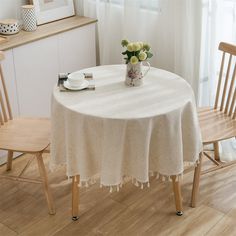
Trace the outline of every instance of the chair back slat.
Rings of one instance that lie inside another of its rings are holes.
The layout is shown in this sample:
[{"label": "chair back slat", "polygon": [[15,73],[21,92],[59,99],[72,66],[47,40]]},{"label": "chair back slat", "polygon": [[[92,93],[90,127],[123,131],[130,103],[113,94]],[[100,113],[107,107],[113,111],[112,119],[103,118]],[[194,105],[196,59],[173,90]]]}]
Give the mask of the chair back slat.
[{"label": "chair back slat", "polygon": [[2,94],[1,90],[0,93],[0,104],[3,115],[4,121],[7,122],[8,120],[5,106]]},{"label": "chair back slat", "polygon": [[[227,43],[221,42],[219,46],[219,50],[223,51],[218,82],[215,101],[214,108],[214,109],[218,109],[223,112],[228,116],[235,119],[236,94],[236,45],[229,44]],[[226,61],[226,57],[227,55],[227,59]]]},{"label": "chair back slat", "polygon": [[229,107],[230,105],[230,101],[232,104],[234,100],[232,100],[233,90],[235,84],[236,72],[236,62],[235,64],[233,74],[232,76],[230,85],[228,93],[228,97],[227,99],[225,108],[224,113],[227,114],[228,112]]},{"label": "chair back slat", "polygon": [[236,105],[234,109],[233,119],[236,119]]},{"label": "chair back slat", "polygon": [[217,89],[215,101],[214,109],[217,109],[218,108],[219,98],[221,86],[223,73],[224,68],[225,56],[225,52],[223,52],[221,63],[221,66],[219,76]]},{"label": "chair back slat", "polygon": [[[0,93],[0,103],[1,115],[1,119],[5,122],[12,119],[13,118],[10,104],[9,99],[5,82],[1,65],[0,63],[0,80],[1,84]],[[1,51],[0,54],[0,59],[4,59],[4,55]],[[2,92],[1,90],[2,87]]]},{"label": "chair back slat", "polygon": [[0,126],[3,125],[4,125],[4,120],[3,119],[1,109],[0,112]]},{"label": "chair back slat", "polygon": [[232,100],[229,112],[229,116],[232,116],[233,115],[233,111],[235,106],[236,100],[236,88],[235,88]]},{"label": "chair back slat", "polygon": [[227,89],[229,77],[231,66],[232,56],[231,54],[229,60],[228,64],[226,76],[223,90],[222,98],[221,102],[220,111],[222,111],[224,107],[225,100]]}]

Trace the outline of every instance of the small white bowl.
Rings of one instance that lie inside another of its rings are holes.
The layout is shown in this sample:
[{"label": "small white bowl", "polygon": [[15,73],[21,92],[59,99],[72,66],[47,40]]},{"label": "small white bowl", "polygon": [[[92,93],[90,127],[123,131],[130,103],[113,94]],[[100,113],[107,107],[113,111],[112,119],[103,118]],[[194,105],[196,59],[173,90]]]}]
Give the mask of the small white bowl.
[{"label": "small white bowl", "polygon": [[79,72],[74,72],[68,75],[68,80],[67,80],[71,87],[80,87],[84,82],[84,78],[85,78],[83,73]]}]

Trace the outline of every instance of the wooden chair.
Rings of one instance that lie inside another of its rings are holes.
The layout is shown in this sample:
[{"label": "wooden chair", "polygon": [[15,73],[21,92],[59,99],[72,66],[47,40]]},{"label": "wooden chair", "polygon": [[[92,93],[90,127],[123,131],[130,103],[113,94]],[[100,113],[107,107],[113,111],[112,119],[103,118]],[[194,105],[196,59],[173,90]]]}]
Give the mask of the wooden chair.
[{"label": "wooden chair", "polygon": [[[236,161],[227,162],[221,162],[219,154],[219,141],[226,140],[232,138],[236,136],[236,45],[232,45],[227,43],[221,42],[219,45],[219,50],[223,52],[216,95],[214,107],[213,108],[209,107],[199,109],[199,118],[203,141],[203,145],[212,144],[214,145],[214,159],[205,151],[201,152],[200,162],[195,169],[193,185],[192,198],[192,207],[196,207],[196,200],[199,188],[199,182],[201,174],[205,174],[236,163]],[[211,160],[216,166],[201,172],[201,166],[202,156],[205,156]]]},{"label": "wooden chair", "polygon": [[[4,178],[12,180],[34,183],[42,183],[46,198],[49,210],[49,214],[55,214],[55,210],[54,205],[50,191],[48,181],[47,175],[42,156],[42,153],[46,150],[49,145],[50,125],[49,119],[19,118],[13,119],[10,105],[6,87],[1,66],[0,64],[0,127],[0,149],[8,151],[7,170],[9,172],[12,168],[13,153],[16,152],[33,154],[33,157],[28,161],[26,165],[23,169],[18,176],[13,176],[8,174],[0,175],[0,178]],[[32,161],[34,157],[37,159],[37,162],[41,179],[40,180],[36,179],[26,178],[22,176]],[[4,54],[0,50],[0,63],[4,58]]]}]

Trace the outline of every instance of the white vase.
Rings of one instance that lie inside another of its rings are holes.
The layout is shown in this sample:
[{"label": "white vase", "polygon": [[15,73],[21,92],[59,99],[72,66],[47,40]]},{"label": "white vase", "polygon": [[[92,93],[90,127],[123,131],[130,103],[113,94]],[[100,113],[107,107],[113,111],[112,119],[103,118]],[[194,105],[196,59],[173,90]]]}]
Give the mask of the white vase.
[{"label": "white vase", "polygon": [[142,70],[142,62],[138,62],[137,64],[131,64],[130,61],[127,65],[126,75],[125,84],[128,86],[133,86],[131,87],[140,86],[143,84],[143,80],[144,76],[146,76],[147,73],[150,69],[150,64],[147,62],[146,62],[148,66],[147,70],[144,73]]},{"label": "white vase", "polygon": [[37,23],[36,18],[35,9],[33,5],[25,5],[21,7],[22,11],[23,27],[24,30],[27,31],[35,31],[37,28]]}]

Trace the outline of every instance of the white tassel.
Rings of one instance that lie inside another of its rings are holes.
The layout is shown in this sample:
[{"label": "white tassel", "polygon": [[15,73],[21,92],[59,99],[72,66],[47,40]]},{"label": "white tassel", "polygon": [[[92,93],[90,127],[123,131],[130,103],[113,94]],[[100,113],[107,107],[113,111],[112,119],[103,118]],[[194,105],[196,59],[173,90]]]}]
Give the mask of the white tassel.
[{"label": "white tassel", "polygon": [[168,181],[171,182],[171,179],[169,175],[168,177]]},{"label": "white tassel", "polygon": [[78,185],[78,187],[82,187],[82,183],[81,181]]},{"label": "white tassel", "polygon": [[141,189],[143,189],[143,183],[141,183]]},{"label": "white tassel", "polygon": [[150,176],[153,177],[154,176],[154,172],[152,171],[150,171]]},{"label": "white tassel", "polygon": [[162,176],[162,181],[165,181],[165,176]]},{"label": "white tassel", "polygon": [[159,173],[157,173],[156,178],[157,179],[161,178],[160,177]]},{"label": "white tassel", "polygon": [[132,176],[132,183],[134,183],[134,178]]},{"label": "white tassel", "polygon": [[90,187],[89,186],[88,182],[87,180],[85,184],[86,188]]},{"label": "white tassel", "polygon": [[108,192],[112,193],[113,192],[113,188],[114,187],[110,186],[110,191]]},{"label": "white tassel", "polygon": [[119,185],[117,185],[117,192],[119,192]]},{"label": "white tassel", "polygon": [[147,186],[149,189],[150,187],[150,183],[148,181]]},{"label": "white tassel", "polygon": [[120,188],[122,188],[123,187],[123,183],[120,183]]},{"label": "white tassel", "polygon": [[126,182],[126,176],[123,176],[122,178],[122,182]]},{"label": "white tassel", "polygon": [[100,184],[100,188],[104,187],[102,186],[104,185]]},{"label": "white tassel", "polygon": [[139,184],[137,180],[136,179],[135,186],[139,187]]}]

